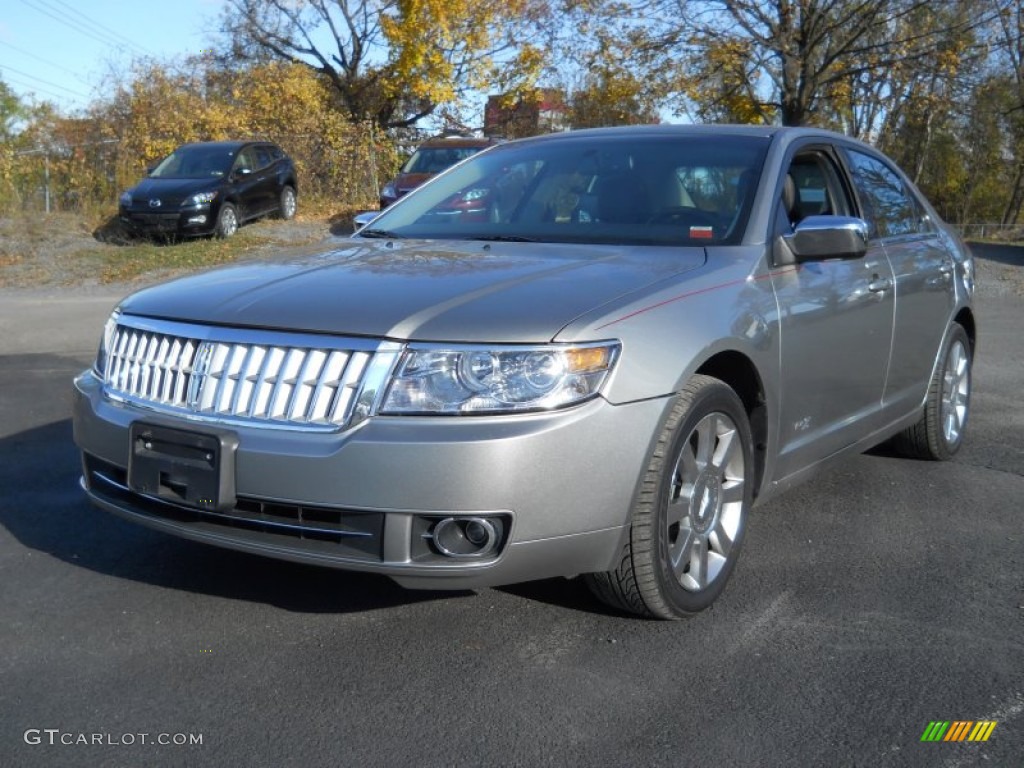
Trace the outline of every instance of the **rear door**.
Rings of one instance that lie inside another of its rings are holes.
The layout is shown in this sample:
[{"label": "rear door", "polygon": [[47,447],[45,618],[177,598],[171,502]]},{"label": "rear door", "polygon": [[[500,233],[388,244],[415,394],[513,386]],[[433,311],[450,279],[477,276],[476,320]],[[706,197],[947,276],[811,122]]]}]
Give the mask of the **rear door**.
[{"label": "rear door", "polygon": [[265,214],[276,209],[278,202],[279,189],[278,178],[271,149],[268,145],[258,145],[254,148],[255,160],[255,175],[257,176],[256,199],[255,207],[259,214]]},{"label": "rear door", "polygon": [[232,176],[232,184],[240,219],[247,219],[259,214],[265,192],[261,190],[260,183],[256,170],[257,162],[254,147],[249,146],[240,151],[233,167]]},{"label": "rear door", "polygon": [[893,346],[884,396],[886,408],[894,418],[920,405],[924,398],[945,329],[955,306],[954,263],[925,207],[899,172],[881,157],[852,148],[846,148],[845,152],[862,205],[868,211],[894,272],[896,301]]}]

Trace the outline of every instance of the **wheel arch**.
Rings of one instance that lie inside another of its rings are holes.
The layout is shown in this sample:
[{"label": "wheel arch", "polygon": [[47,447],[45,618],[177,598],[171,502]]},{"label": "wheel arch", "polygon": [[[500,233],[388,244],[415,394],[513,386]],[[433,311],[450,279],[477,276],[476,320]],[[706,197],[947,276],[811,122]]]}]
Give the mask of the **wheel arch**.
[{"label": "wheel arch", "polygon": [[702,363],[694,373],[711,376],[724,382],[737,394],[743,404],[748,417],[752,435],[755,470],[754,497],[757,496],[763,480],[768,446],[768,426],[767,399],[763,381],[759,371],[751,359],[741,352],[733,350],[725,350],[717,353]]},{"label": "wheel arch", "polygon": [[971,357],[975,355],[977,340],[977,331],[974,313],[970,307],[964,307],[954,316],[954,321],[963,327],[968,337],[971,347]]}]

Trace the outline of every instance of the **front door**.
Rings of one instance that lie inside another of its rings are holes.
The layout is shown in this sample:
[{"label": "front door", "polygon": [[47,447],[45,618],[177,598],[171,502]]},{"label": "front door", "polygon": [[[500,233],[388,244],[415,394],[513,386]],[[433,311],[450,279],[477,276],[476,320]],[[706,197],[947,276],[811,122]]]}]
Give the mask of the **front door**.
[{"label": "front door", "polygon": [[[780,409],[778,426],[780,455],[775,477],[784,478],[851,444],[874,426],[881,426],[882,401],[892,341],[895,280],[883,246],[873,239],[862,258],[812,261],[775,270],[772,277],[780,318]],[[821,148],[798,153],[791,163],[779,204],[776,229],[781,232],[810,215],[856,215],[856,210],[833,154]]]}]

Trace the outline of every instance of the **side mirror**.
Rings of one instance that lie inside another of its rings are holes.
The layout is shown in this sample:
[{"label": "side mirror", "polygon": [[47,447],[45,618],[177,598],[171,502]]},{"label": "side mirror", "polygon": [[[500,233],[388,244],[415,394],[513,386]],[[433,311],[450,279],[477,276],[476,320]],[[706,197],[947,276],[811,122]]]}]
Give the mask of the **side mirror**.
[{"label": "side mirror", "polygon": [[236,177],[244,177],[250,175],[252,172],[252,170],[248,168],[239,168],[235,170],[234,175]]},{"label": "side mirror", "polygon": [[800,221],[793,232],[782,236],[783,241],[795,262],[834,259],[854,259],[862,257],[866,253],[869,231],[867,223],[861,219],[853,217],[814,215]]},{"label": "side mirror", "polygon": [[380,211],[369,211],[367,212],[360,212],[353,217],[353,233],[357,232],[363,228],[377,217],[380,213]]}]

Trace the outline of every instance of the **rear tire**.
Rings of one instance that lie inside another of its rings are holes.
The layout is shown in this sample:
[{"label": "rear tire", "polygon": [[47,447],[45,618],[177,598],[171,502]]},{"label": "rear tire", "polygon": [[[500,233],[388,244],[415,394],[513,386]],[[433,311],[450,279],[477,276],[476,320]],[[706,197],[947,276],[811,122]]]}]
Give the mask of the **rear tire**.
[{"label": "rear tire", "polygon": [[963,327],[955,323],[951,328],[942,357],[937,365],[930,384],[923,414],[918,422],[893,438],[892,447],[906,457],[928,460],[942,461],[950,459],[959,449],[962,444],[969,413],[972,370],[972,352],[969,339]]},{"label": "rear tire", "polygon": [[277,217],[283,220],[290,220],[294,218],[297,210],[297,200],[294,188],[286,185],[281,191],[279,197],[279,203]]},{"label": "rear tire", "polygon": [[743,404],[733,390],[718,379],[697,374],[688,382],[674,405],[652,453],[632,509],[631,528],[617,567],[611,572],[586,575],[586,581],[596,596],[613,607],[639,615],[663,619],[679,619],[694,615],[710,606],[723,590],[737,560],[741,548],[753,492],[754,472],[751,430]]}]

